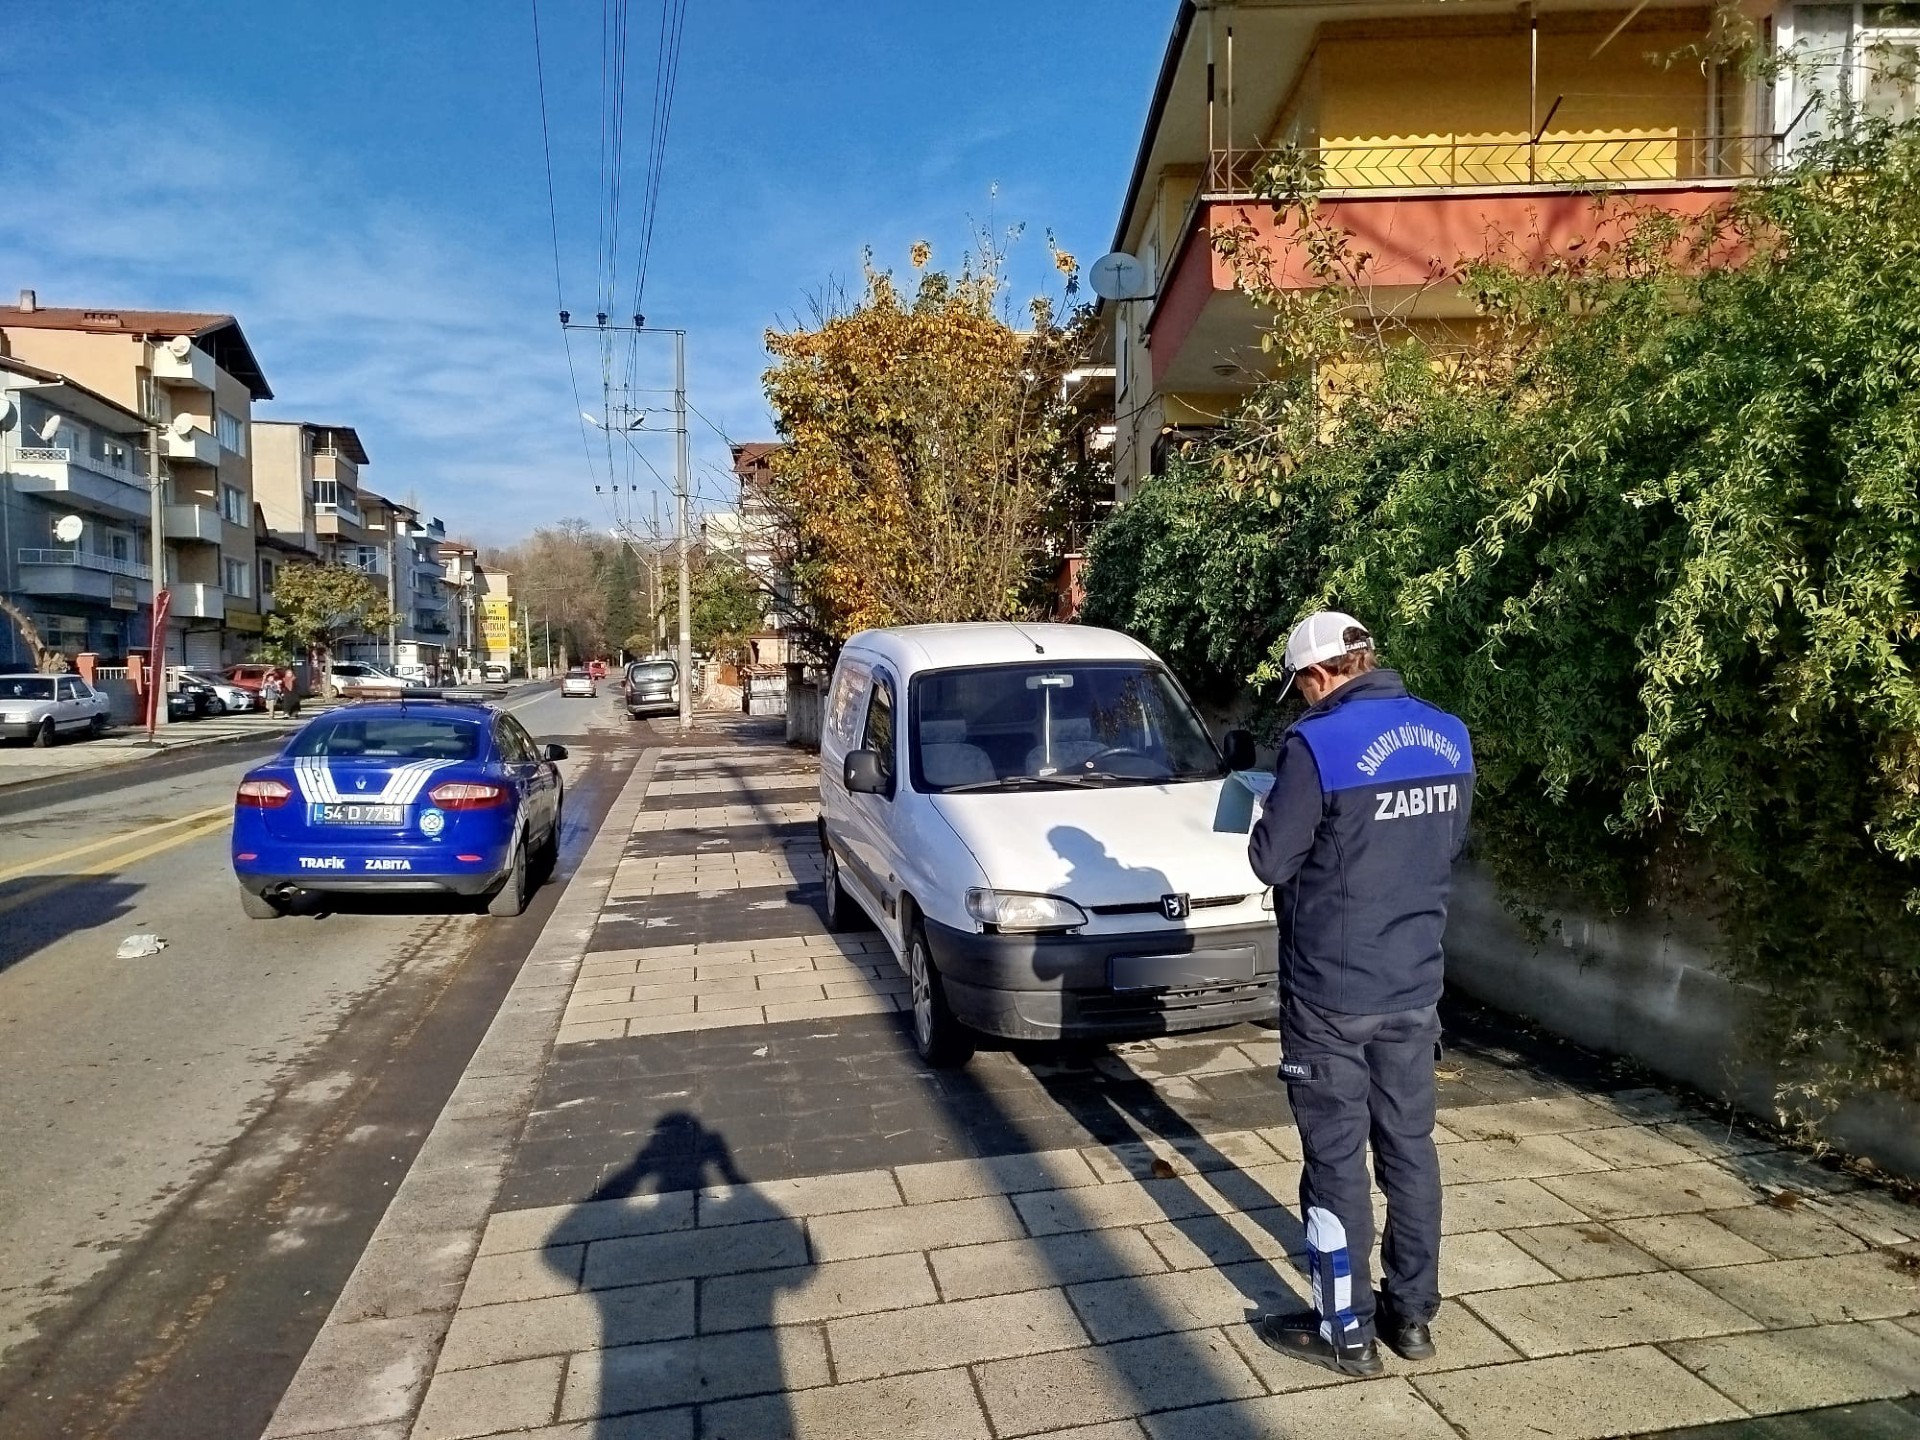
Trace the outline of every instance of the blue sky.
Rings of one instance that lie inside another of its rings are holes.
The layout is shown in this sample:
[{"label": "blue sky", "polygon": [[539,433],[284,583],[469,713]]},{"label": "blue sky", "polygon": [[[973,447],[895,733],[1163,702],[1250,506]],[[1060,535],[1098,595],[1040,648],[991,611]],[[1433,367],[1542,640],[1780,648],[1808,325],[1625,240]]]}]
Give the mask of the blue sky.
[{"label": "blue sky", "polygon": [[[614,521],[603,436],[588,459],[555,315],[554,266],[527,0],[206,0],[182,7],[128,0],[1,0],[0,92],[8,96],[7,186],[0,210],[0,296],[33,286],[44,304],[149,306],[234,312],[245,327],[277,396],[261,415],[355,423],[373,458],[368,483],[444,515],[452,531],[497,544],[564,516]],[[643,309],[652,324],[687,328],[690,402],[736,440],[771,434],[760,385],[766,328],[792,322],[830,279],[858,283],[863,248],[898,270],[917,238],[956,261],[976,223],[1028,227],[1013,253],[1014,290],[1058,292],[1044,232],[1087,262],[1107,247],[1174,5],[1171,0],[1093,0],[1053,6],[998,0],[932,6],[811,0],[690,0]],[[540,0],[565,297],[577,320],[594,312],[601,204],[602,6],[585,0]],[[659,25],[659,0],[632,0],[619,312],[630,311]],[[712,427],[693,421],[696,481],[709,507],[727,498],[725,446]],[[584,408],[599,413],[601,356],[596,336],[573,345]],[[667,383],[664,339],[640,360],[645,383]],[[641,447],[667,473],[672,449],[663,435]],[[649,511],[645,491],[618,502]]]}]

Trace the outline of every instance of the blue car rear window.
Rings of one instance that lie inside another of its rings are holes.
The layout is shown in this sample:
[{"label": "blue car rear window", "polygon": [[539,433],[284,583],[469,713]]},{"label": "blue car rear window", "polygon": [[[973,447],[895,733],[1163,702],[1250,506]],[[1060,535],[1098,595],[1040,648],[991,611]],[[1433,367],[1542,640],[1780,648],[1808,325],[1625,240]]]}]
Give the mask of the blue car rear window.
[{"label": "blue car rear window", "polygon": [[471,760],[479,752],[480,730],[476,723],[446,718],[396,716],[343,718],[314,724],[297,737],[289,752],[292,756],[364,756],[369,758]]}]

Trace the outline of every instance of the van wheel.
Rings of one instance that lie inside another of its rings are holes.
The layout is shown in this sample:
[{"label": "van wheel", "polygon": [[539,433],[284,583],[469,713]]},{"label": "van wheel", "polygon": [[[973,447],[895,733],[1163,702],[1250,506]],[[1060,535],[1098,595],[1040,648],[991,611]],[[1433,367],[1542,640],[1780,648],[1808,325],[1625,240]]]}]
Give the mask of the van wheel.
[{"label": "van wheel", "polygon": [[933,962],[923,927],[916,922],[909,941],[908,968],[911,987],[913,1036],[916,1050],[923,1062],[936,1068],[953,1068],[965,1065],[975,1052],[976,1036],[955,1017],[947,1001],[942,981]]},{"label": "van wheel", "polygon": [[528,895],[528,867],[525,847],[522,839],[516,839],[505,880],[489,898],[486,909],[489,915],[504,918],[516,917],[522,914],[526,906]]},{"label": "van wheel", "polygon": [[848,893],[841,881],[839,863],[830,843],[823,846],[825,855],[824,902],[826,925],[831,932],[843,933],[866,928],[869,923],[864,911]]}]

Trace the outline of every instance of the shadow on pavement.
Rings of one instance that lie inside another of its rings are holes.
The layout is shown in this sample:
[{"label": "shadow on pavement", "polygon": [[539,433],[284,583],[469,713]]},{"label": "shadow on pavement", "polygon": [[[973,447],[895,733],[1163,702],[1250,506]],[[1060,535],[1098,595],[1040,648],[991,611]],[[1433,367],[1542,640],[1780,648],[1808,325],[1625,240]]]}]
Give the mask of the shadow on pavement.
[{"label": "shadow on pavement", "polygon": [[[598,1440],[629,1440],[646,1433],[646,1419],[634,1412],[748,1396],[728,1407],[731,1424],[707,1409],[702,1433],[719,1438],[737,1425],[743,1433],[771,1437],[794,1433],[786,1395],[791,1386],[773,1311],[779,1293],[804,1284],[812,1270],[804,1228],[765,1196],[750,1188],[722,1136],[682,1110],[662,1117],[630,1163],[606,1177],[593,1194],[564,1217],[544,1243],[549,1264],[571,1281],[576,1275],[599,1309],[601,1339],[591,1367],[576,1360],[562,1403],[562,1417],[596,1417],[578,1434]],[[623,1220],[620,1203],[643,1195],[698,1191],[697,1227],[605,1239]],[[694,1277],[707,1271],[706,1251],[737,1243],[774,1267],[702,1283],[704,1304],[693,1306]],[[699,1344],[649,1342],[662,1334],[658,1319],[682,1305],[698,1318]],[[579,1248],[597,1240],[586,1263]],[[579,1388],[594,1387],[591,1401]]]},{"label": "shadow on pavement", "polygon": [[[86,875],[66,875],[54,873],[24,876],[0,883],[0,972],[71,936],[112,925],[132,913],[134,900],[145,886],[118,879]],[[110,959],[122,936],[113,934],[101,937],[101,960]]]}]

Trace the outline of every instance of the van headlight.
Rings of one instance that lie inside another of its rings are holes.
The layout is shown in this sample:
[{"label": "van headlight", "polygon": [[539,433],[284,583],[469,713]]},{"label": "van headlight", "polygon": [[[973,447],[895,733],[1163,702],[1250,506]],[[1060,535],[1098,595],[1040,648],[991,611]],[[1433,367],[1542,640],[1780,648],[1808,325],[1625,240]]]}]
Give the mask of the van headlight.
[{"label": "van headlight", "polygon": [[978,922],[999,931],[1020,932],[1077,928],[1086,924],[1089,918],[1076,904],[1059,897],[972,887],[966,894],[966,910]]},{"label": "van headlight", "polygon": [[1276,911],[1274,887],[1264,887],[1260,893],[1260,903],[1262,911],[1271,912]]}]

